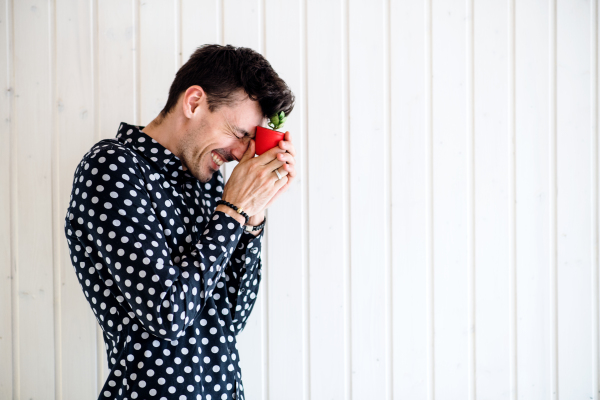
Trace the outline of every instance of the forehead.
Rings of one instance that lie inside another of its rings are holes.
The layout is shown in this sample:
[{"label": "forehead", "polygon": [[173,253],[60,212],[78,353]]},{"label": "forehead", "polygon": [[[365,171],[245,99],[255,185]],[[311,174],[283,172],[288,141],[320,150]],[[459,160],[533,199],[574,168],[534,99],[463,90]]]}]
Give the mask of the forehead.
[{"label": "forehead", "polygon": [[258,102],[253,100],[246,96],[246,97],[228,106],[220,107],[227,126],[241,135],[245,135],[254,136],[256,130],[256,126],[263,125],[266,120],[262,114],[262,110]]}]

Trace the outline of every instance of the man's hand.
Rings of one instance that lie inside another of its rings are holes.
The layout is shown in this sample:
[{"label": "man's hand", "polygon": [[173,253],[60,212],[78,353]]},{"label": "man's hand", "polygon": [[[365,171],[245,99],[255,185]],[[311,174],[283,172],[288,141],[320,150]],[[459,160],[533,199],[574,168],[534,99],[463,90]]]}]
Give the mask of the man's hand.
[{"label": "man's hand", "polygon": [[[222,199],[235,205],[241,208],[251,217],[261,212],[265,209],[272,199],[288,181],[289,170],[280,167],[286,165],[286,161],[277,159],[279,153],[281,158],[286,152],[286,150],[278,147],[273,148],[259,156],[255,158],[255,145],[254,140],[250,140],[249,146],[242,158],[234,169],[224,188]],[[279,179],[274,171],[279,168],[280,175],[284,175]]]},{"label": "man's hand", "polygon": [[285,163],[279,170],[281,175],[284,170],[288,172],[288,179],[286,183],[282,186],[266,205],[265,209],[269,207],[279,196],[287,191],[296,176],[295,165],[295,149],[292,143],[291,138],[291,134],[288,132],[286,132],[283,140],[279,142],[278,148],[287,151],[284,153],[277,153],[276,158],[281,161],[284,161]]},{"label": "man's hand", "polygon": [[[291,141],[291,136],[289,132],[286,132],[283,140],[279,142],[278,148],[286,151],[286,153],[277,153],[276,157],[278,160],[287,162],[279,169],[281,175],[284,170],[288,172],[288,182],[282,187],[279,190],[271,199],[265,208],[250,218],[248,224],[254,226],[261,224],[264,219],[264,211],[282,194],[289,188],[291,183],[296,176],[295,165],[295,149]],[[252,231],[250,233],[256,236],[261,232],[259,231]]]}]

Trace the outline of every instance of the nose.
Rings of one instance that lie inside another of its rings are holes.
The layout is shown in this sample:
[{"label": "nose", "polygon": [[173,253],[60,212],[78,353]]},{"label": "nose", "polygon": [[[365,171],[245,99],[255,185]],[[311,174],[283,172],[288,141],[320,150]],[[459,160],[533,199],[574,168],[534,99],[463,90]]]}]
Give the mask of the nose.
[{"label": "nose", "polygon": [[239,162],[240,158],[241,159],[248,148],[250,144],[250,140],[246,140],[244,141],[239,141],[236,145],[232,150],[231,153],[235,159],[235,160]]}]

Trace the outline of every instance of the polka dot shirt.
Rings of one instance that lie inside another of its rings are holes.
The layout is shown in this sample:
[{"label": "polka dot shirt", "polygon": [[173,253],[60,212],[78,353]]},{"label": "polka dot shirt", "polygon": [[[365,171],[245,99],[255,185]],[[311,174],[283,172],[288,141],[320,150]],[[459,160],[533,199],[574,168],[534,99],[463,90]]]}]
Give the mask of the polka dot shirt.
[{"label": "polka dot shirt", "polygon": [[210,400],[245,399],[235,335],[242,331],[255,303],[261,276],[261,243],[264,230],[257,236],[245,232],[237,221],[225,213],[214,210],[223,190],[223,176],[218,170],[207,183],[202,183],[182,168],[180,159],[142,131],[143,127],[121,123],[116,139],[102,140],[92,147],[76,168],[70,202],[65,221],[65,232],[74,269],[86,298],[102,328],[110,372],[98,399],[203,399]]}]

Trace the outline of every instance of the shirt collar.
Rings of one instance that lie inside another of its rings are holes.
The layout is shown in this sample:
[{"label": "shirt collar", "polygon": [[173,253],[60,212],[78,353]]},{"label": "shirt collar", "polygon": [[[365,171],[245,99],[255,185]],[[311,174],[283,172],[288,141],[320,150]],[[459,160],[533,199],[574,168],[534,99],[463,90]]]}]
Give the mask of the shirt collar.
[{"label": "shirt collar", "polygon": [[157,166],[158,170],[164,170],[167,176],[173,184],[186,178],[189,179],[194,177],[187,171],[183,171],[181,160],[169,150],[142,131],[144,126],[133,125],[122,122],[117,133],[116,137],[118,141],[134,148],[137,152],[151,163]]}]

